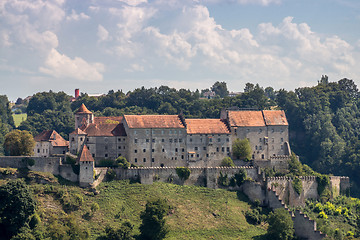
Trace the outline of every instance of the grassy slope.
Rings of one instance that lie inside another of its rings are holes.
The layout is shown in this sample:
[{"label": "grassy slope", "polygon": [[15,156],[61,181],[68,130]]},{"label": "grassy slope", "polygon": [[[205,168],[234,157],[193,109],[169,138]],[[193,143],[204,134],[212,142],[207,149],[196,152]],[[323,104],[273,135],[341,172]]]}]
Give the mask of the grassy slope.
[{"label": "grassy slope", "polygon": [[[70,194],[79,193],[84,197],[84,203],[80,209],[72,213],[80,224],[90,229],[92,240],[103,234],[106,225],[119,226],[120,221],[129,220],[135,225],[135,234],[138,234],[138,228],[141,222],[140,217],[140,212],[144,209],[147,200],[153,198],[165,198],[172,207],[170,213],[166,218],[170,231],[166,239],[263,239],[266,227],[250,225],[245,221],[244,212],[251,207],[245,200],[243,195],[239,195],[235,192],[231,192],[223,190],[214,190],[202,187],[188,186],[181,186],[163,183],[156,183],[152,185],[131,184],[127,181],[115,181],[111,182],[104,182],[98,188],[100,194],[96,196],[77,187],[71,186],[54,186],[35,184],[33,187],[41,207],[39,211],[44,222],[50,215],[62,216],[66,215],[60,203],[56,198],[54,194],[48,194],[46,189],[50,187],[56,190],[65,188]],[[90,207],[93,202],[99,203],[100,208],[92,218],[87,218],[83,216],[90,211]]]},{"label": "grassy slope", "polygon": [[25,113],[21,113],[23,114],[14,114],[12,115],[14,120],[15,126],[18,127],[23,120],[24,122],[27,118],[27,114]]}]

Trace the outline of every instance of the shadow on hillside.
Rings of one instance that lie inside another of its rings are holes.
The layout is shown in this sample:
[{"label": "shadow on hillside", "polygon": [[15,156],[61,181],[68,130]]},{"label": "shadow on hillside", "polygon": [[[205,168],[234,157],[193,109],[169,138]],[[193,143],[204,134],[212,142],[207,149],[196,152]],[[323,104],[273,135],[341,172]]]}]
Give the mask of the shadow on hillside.
[{"label": "shadow on hillside", "polygon": [[249,199],[243,192],[239,191],[237,191],[237,196],[238,200],[249,203],[250,205],[251,203]]},{"label": "shadow on hillside", "polygon": [[266,235],[268,234],[263,234],[265,235],[256,236],[251,239],[255,240],[269,240],[268,236]]}]

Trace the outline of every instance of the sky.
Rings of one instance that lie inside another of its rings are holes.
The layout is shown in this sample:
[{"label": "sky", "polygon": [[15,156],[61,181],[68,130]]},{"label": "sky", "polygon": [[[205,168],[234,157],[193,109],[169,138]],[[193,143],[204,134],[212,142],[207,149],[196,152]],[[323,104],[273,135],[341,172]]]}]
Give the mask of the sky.
[{"label": "sky", "polygon": [[337,81],[343,78],[353,79],[358,86],[360,82],[360,1],[354,0],[177,0],[0,0],[0,94],[6,94],[13,102],[19,97],[24,98],[37,92],[46,91],[63,91],[73,96],[75,87],[86,93],[106,93],[110,90],[131,91],[142,86],[149,87],[157,87],[165,85],[179,89],[183,88],[192,90],[209,88],[217,81],[225,81],[230,91],[243,91],[246,82],[258,83],[263,87],[271,86],[277,90],[282,88],[290,90],[300,87],[316,85],[322,75],[328,75],[330,81]]}]

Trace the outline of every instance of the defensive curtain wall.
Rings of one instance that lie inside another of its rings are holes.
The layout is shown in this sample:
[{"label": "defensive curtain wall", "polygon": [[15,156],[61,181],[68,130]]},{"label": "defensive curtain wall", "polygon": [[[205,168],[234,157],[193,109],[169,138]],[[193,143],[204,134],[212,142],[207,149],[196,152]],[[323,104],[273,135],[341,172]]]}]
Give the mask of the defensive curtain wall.
[{"label": "defensive curtain wall", "polygon": [[[0,167],[5,168],[9,167],[12,168],[27,168],[33,171],[46,172],[51,173],[55,175],[59,175],[65,179],[74,182],[78,182],[78,175],[74,173],[73,168],[70,164],[62,164],[62,157],[44,157],[22,156],[7,156],[5,157],[0,157]],[[29,164],[29,159],[33,159],[34,163],[31,167]]]}]

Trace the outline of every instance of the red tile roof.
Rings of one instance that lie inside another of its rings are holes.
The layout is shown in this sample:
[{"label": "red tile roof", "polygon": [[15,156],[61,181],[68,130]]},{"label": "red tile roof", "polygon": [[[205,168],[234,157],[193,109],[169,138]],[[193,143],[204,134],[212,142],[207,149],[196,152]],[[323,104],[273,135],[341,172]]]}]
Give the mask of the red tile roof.
[{"label": "red tile roof", "polygon": [[247,126],[245,127],[265,126],[265,122],[261,111],[230,111],[229,110],[228,115],[229,122],[231,126]]},{"label": "red tile roof", "polygon": [[80,156],[79,161],[82,162],[87,161],[94,162],[94,160],[92,156],[91,155],[91,154],[86,145],[84,145]]},{"label": "red tile roof", "polygon": [[224,121],[225,120],[215,119],[186,119],[187,131],[188,134],[230,134],[230,132]]},{"label": "red tile roof", "polygon": [[111,116],[109,117],[95,117],[94,119],[94,123],[98,124],[101,123],[101,124],[104,123],[118,123],[118,124],[122,122],[123,118],[122,116]]},{"label": "red tile roof", "polygon": [[54,130],[44,130],[44,131],[35,137],[34,140],[37,142],[45,141],[49,141],[54,147],[59,147],[68,146],[69,144],[69,142],[67,141],[60,135]]},{"label": "red tile roof", "polygon": [[75,129],[72,133],[69,134],[76,135],[86,135],[86,132],[83,131],[79,128]]},{"label": "red tile roof", "polygon": [[105,124],[107,123],[100,124],[92,123],[93,124],[89,124],[83,131],[89,136],[126,136],[126,133],[122,123],[118,124],[118,123]]},{"label": "red tile roof", "polygon": [[124,118],[130,128],[185,128],[185,127],[182,123],[178,115],[125,115]]},{"label": "red tile roof", "polygon": [[263,114],[265,121],[266,125],[283,125],[287,126],[288,124],[285,113],[283,110],[263,110]]},{"label": "red tile roof", "polygon": [[86,106],[83,104],[82,104],[78,110],[77,109],[76,114],[92,114],[92,112],[88,110]]}]

